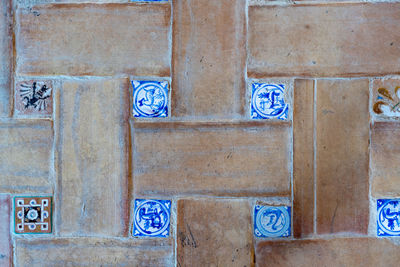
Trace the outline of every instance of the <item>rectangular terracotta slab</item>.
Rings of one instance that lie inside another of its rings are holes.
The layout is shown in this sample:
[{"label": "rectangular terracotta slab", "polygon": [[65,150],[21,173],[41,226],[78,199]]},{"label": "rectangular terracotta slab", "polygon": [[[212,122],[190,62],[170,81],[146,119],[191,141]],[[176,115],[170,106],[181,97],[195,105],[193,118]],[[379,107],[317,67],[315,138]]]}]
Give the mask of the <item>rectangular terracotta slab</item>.
[{"label": "rectangular terracotta slab", "polygon": [[248,201],[227,199],[223,200],[215,200],[196,199],[192,200],[178,200],[177,211],[178,220],[177,227],[177,258],[178,266],[253,266],[254,253],[251,220],[251,214],[252,210]]},{"label": "rectangular terracotta slab", "polygon": [[177,117],[194,116],[230,117],[239,116],[244,113],[245,97],[245,87],[244,80],[246,49],[246,1],[240,0],[173,0],[173,39],[172,62],[172,115]]},{"label": "rectangular terracotta slab", "polygon": [[79,238],[30,239],[20,239],[16,240],[16,266],[48,267],[59,266],[131,266],[160,266],[173,267],[173,248],[171,244],[145,240],[126,240],[122,241],[118,239],[96,238],[81,237]]},{"label": "rectangular terracotta slab", "polygon": [[7,120],[0,122],[0,192],[21,194],[34,193],[52,193],[53,189],[50,179],[50,174],[53,139],[54,132],[51,120]]},{"label": "rectangular terracotta slab", "polygon": [[181,123],[167,122],[165,123],[133,123],[133,173],[134,189],[133,193],[145,196],[158,195],[185,195],[198,194],[234,196],[265,196],[278,195],[288,196],[290,176],[289,171],[290,155],[289,151],[290,143],[290,123],[245,122],[241,123]]},{"label": "rectangular terracotta slab", "polygon": [[0,265],[5,267],[12,266],[12,255],[13,255],[11,239],[10,230],[10,219],[12,218],[11,211],[11,203],[10,196],[5,194],[0,194],[0,237],[1,235],[0,242]]},{"label": "rectangular terracotta slab", "polygon": [[2,0],[0,3],[0,63],[0,117],[5,117],[9,116],[10,112],[11,81],[12,61],[12,29],[11,4],[12,0]]},{"label": "rectangular terracotta slab", "polygon": [[83,79],[81,80],[71,80],[63,82],[61,91],[58,123],[59,140],[57,146],[58,200],[57,204],[59,208],[57,220],[61,234],[83,234],[119,236],[127,233],[129,223],[128,202],[128,167],[130,157],[128,153],[129,147],[128,130],[129,104],[128,89],[129,79],[101,79],[89,80]]},{"label": "rectangular terracotta slab", "polygon": [[253,77],[305,75],[306,76],[367,76],[381,74],[396,74],[400,73],[399,61],[400,57],[400,3],[365,3],[357,4],[300,5],[276,6],[249,6],[249,28],[248,45],[249,49],[248,64],[248,76]]},{"label": "rectangular terracotta slab", "polygon": [[317,233],[324,234],[343,232],[350,232],[366,234],[369,220],[369,133],[369,83],[367,79],[358,79],[354,80],[317,80],[316,115],[316,142],[317,208]]},{"label": "rectangular terracotta slab", "polygon": [[39,5],[32,8],[19,8],[16,15],[19,25],[16,38],[17,63],[17,73],[24,74],[51,75],[90,75],[107,76],[116,74],[169,76],[170,70],[170,49],[169,42],[171,9],[169,4],[135,4],[118,4],[59,4]]},{"label": "rectangular terracotta slab", "polygon": [[256,252],[256,266],[261,267],[285,267],[294,266],[298,267],[321,266],[363,266],[368,267],[383,266],[398,266],[400,259],[400,247],[388,240],[372,238],[337,238],[329,240],[303,240],[281,241],[271,241],[261,242],[257,245]]},{"label": "rectangular terracotta slab", "polygon": [[314,232],[314,177],[314,113],[314,80],[295,80],[294,86],[293,109],[293,199],[293,233],[295,237],[304,237]]},{"label": "rectangular terracotta slab", "polygon": [[397,122],[377,122],[372,126],[371,141],[371,164],[372,186],[372,195],[375,197],[400,197],[400,183],[399,179],[400,175],[400,124]]}]

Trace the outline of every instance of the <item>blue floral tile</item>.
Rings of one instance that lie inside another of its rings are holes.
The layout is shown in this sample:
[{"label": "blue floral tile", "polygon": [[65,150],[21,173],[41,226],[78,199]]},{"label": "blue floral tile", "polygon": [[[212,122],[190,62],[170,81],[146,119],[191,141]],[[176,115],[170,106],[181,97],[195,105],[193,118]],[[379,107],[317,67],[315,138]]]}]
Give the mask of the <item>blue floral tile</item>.
[{"label": "blue floral tile", "polygon": [[168,237],[169,235],[170,220],[171,200],[154,200],[136,199],[135,202],[133,225],[133,236],[138,237]]},{"label": "blue floral tile", "polygon": [[287,237],[291,235],[291,208],[287,206],[264,206],[256,205],[254,211],[254,233],[256,237],[272,238],[279,237]]},{"label": "blue floral tile", "polygon": [[285,101],[285,84],[255,83],[252,83],[251,88],[251,119],[275,119],[286,120],[288,117],[288,105]]},{"label": "blue floral tile", "polygon": [[133,92],[133,117],[168,117],[168,81],[146,81],[132,80]]},{"label": "blue floral tile", "polygon": [[400,199],[378,199],[377,202],[377,236],[400,236]]}]

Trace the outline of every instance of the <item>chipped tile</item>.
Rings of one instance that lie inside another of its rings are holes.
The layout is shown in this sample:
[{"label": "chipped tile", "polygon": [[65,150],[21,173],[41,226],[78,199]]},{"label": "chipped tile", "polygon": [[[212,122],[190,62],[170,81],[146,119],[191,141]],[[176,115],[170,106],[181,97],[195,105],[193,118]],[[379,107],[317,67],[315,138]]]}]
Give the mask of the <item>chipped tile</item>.
[{"label": "chipped tile", "polygon": [[169,85],[167,81],[148,81],[132,80],[133,92],[133,117],[168,117],[169,91]]},{"label": "chipped tile", "polygon": [[286,120],[288,117],[288,105],[285,99],[286,84],[279,84],[263,83],[255,82],[251,84],[251,119],[275,119]]},{"label": "chipped tile", "polygon": [[274,238],[277,237],[287,237],[291,235],[291,207],[285,206],[266,206],[256,205],[254,209],[254,233],[256,237]]},{"label": "chipped tile", "polygon": [[136,199],[135,204],[133,224],[133,236],[138,237],[168,237],[169,235],[170,220],[171,200],[154,200]]},{"label": "chipped tile", "polygon": [[41,197],[34,196],[30,197],[14,197],[14,229],[16,234],[47,234],[52,232],[52,197]]},{"label": "chipped tile", "polygon": [[52,113],[53,109],[53,99],[52,95],[53,87],[51,81],[43,81],[32,80],[28,81],[23,81],[16,84],[14,107],[15,105],[15,113],[17,116],[21,116],[50,117]]},{"label": "chipped tile", "polygon": [[378,199],[377,202],[377,236],[400,236],[400,199]]}]

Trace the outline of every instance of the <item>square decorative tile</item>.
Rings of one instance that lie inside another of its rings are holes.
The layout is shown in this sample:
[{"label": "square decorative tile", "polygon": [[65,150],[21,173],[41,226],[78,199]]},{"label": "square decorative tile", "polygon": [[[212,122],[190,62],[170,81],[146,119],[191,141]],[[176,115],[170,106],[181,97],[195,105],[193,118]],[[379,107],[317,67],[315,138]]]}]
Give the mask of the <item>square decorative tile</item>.
[{"label": "square decorative tile", "polygon": [[377,199],[377,236],[400,236],[400,199]]},{"label": "square decorative tile", "polygon": [[288,105],[285,101],[285,91],[286,89],[284,84],[275,84],[255,82],[251,84],[251,119],[275,119],[286,120],[288,117]]},{"label": "square decorative tile", "polygon": [[287,237],[291,235],[291,208],[288,206],[266,206],[256,205],[254,209],[254,233],[256,237],[274,238],[275,237]]},{"label": "square decorative tile", "polygon": [[400,116],[400,79],[377,79],[373,81],[373,108],[372,112],[376,117],[399,118]]},{"label": "square decorative tile", "polygon": [[133,236],[138,237],[140,236],[145,237],[169,237],[170,220],[171,200],[154,200],[136,199],[135,202],[134,214],[133,225]]},{"label": "square decorative tile", "polygon": [[18,82],[16,86],[14,102],[15,112],[16,115],[29,116],[42,116],[46,117],[51,116],[53,110],[52,81],[43,81],[31,80],[29,81]]},{"label": "square decorative tile", "polygon": [[34,196],[30,197],[14,197],[14,229],[16,234],[47,234],[52,232],[52,197],[39,197]]},{"label": "square decorative tile", "polygon": [[146,81],[132,80],[133,92],[133,117],[168,117],[169,90],[169,83],[166,81]]}]

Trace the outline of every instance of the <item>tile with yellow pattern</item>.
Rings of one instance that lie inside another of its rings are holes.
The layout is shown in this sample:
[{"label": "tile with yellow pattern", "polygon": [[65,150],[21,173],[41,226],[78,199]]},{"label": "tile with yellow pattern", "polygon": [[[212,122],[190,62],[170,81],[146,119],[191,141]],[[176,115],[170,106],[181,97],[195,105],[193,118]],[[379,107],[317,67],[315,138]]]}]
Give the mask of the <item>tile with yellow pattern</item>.
[{"label": "tile with yellow pattern", "polygon": [[373,81],[373,88],[372,111],[373,115],[377,118],[400,118],[400,79],[377,79]]}]

